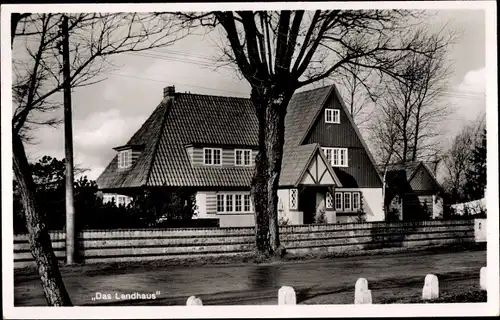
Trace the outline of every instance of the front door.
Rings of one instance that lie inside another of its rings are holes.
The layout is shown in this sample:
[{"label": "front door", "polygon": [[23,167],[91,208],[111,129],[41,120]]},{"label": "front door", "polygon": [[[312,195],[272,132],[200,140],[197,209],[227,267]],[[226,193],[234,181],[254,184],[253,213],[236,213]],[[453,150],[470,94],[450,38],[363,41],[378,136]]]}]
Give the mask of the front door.
[{"label": "front door", "polygon": [[315,216],[316,212],[316,190],[313,188],[306,188],[301,192],[299,199],[300,199],[299,204],[299,210],[303,212],[303,224],[309,224],[314,223]]}]

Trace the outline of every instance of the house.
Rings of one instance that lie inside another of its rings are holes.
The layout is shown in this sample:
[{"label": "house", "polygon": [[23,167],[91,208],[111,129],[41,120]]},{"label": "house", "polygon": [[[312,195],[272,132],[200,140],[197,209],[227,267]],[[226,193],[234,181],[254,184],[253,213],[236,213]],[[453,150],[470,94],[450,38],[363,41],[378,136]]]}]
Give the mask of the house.
[{"label": "house", "polygon": [[412,161],[412,162],[389,164],[386,170],[383,165],[378,166],[382,176],[385,177],[385,203],[388,212],[395,209],[398,215],[400,220],[420,220],[442,218],[443,214],[443,189],[436,179],[434,174],[427,163],[420,161]]},{"label": "house", "polygon": [[[166,87],[161,102],[142,126],[125,145],[116,147],[117,154],[96,181],[107,200],[113,198],[119,203],[124,203],[140,190],[146,188],[168,192],[179,190],[189,190],[196,194],[197,219],[218,218],[221,227],[254,226],[254,216],[250,188],[258,142],[258,123],[250,99],[175,92],[175,87]],[[368,221],[384,221],[382,186],[382,180],[375,163],[335,86],[327,86],[294,94],[289,104],[285,121],[285,133],[284,152],[278,192],[279,200],[278,209],[280,218],[291,224],[305,224],[314,222],[317,215],[323,215],[329,223],[356,221],[361,214]]]}]

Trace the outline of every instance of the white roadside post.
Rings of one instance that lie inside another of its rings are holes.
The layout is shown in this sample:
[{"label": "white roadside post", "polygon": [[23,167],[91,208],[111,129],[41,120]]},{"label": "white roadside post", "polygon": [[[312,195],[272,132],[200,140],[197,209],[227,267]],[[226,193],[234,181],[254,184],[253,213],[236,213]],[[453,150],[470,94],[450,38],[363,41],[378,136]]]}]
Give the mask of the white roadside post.
[{"label": "white roadside post", "polygon": [[371,290],[368,290],[368,281],[364,278],[360,278],[356,281],[355,288],[355,295],[354,304],[372,304],[372,299]]},{"label": "white roadside post", "polygon": [[487,267],[482,267],[480,270],[480,286],[481,290],[487,291]]},{"label": "white roadside post", "polygon": [[201,299],[196,297],[197,296],[190,296],[187,300],[186,305],[189,306],[203,306],[202,301]]},{"label": "white roadside post", "polygon": [[279,289],[278,294],[278,305],[296,305],[296,296],[295,292],[293,288],[289,286],[283,286]]},{"label": "white roadside post", "polygon": [[422,299],[425,300],[431,300],[438,299],[439,297],[439,284],[437,276],[432,274],[427,274],[425,278],[424,286],[422,292]]}]

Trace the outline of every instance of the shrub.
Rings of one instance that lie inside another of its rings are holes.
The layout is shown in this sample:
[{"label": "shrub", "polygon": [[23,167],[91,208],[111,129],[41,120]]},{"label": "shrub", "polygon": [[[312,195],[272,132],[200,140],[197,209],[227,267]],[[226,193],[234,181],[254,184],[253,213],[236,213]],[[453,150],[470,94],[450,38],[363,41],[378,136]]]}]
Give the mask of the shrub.
[{"label": "shrub", "polygon": [[283,226],[284,226],[288,225],[290,221],[289,222],[289,218],[282,216],[280,216],[278,221],[278,225]]},{"label": "shrub", "polygon": [[319,224],[321,223],[325,223],[327,222],[326,218],[325,211],[326,210],[322,209],[314,216],[315,223]]}]

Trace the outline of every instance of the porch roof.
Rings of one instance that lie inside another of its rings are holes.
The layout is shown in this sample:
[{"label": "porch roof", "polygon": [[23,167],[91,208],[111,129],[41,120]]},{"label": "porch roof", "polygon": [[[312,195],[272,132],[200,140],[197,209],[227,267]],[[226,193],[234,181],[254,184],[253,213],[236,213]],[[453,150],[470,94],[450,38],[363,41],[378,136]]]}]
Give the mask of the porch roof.
[{"label": "porch roof", "polygon": [[327,171],[335,182],[336,186],[343,186],[333,169],[328,162],[318,143],[314,143],[296,147],[296,148],[284,154],[283,163],[279,185],[280,187],[287,186],[298,186],[300,183],[310,165],[317,155],[321,158],[325,165]]}]

